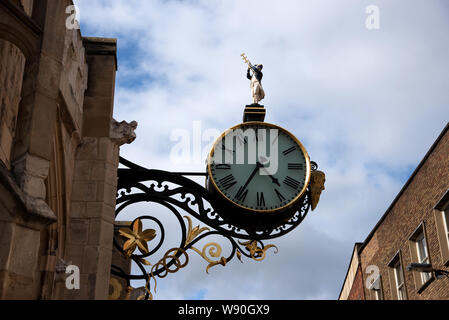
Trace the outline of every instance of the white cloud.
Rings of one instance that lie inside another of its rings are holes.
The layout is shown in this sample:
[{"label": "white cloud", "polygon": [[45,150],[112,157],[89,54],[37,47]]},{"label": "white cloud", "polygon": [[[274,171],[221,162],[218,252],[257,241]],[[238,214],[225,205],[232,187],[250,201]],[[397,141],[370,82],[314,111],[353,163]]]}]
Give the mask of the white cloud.
[{"label": "white cloud", "polygon": [[372,1],[195,1],[79,0],[83,35],[118,37],[119,47],[118,87],[116,93],[115,118],[139,121],[138,138],[132,145],[122,148],[122,155],[144,166],[177,171],[204,171],[204,162],[181,167],[169,162],[171,133],[178,128],[190,130],[194,120],[201,120],[204,129],[215,128],[222,131],[240,122],[244,105],[251,102],[245,67],[239,56],[244,51],[253,62],[264,64],[267,120],[285,127],[303,141],[311,156],[327,174],[327,185],[320,205],[299,228],[283,239],[275,240],[281,251],[278,255],[271,255],[261,264],[233,262],[225,268],[213,270],[209,277],[204,274],[204,261],[193,261],[187,269],[160,281],[158,298],[190,298],[205,289],[205,298],[258,298],[288,299],[337,298],[354,242],[363,241],[402,186],[404,171],[417,165],[447,122],[449,114],[449,78],[449,56],[447,4],[443,1],[419,2],[377,0],[381,17],[381,30],[369,32],[365,27],[365,9]]}]

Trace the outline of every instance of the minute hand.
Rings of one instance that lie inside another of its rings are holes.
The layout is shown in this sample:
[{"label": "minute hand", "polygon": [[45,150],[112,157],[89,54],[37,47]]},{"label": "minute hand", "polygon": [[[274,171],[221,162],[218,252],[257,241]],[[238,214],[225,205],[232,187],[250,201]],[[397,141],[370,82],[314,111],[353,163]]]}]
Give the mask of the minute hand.
[{"label": "minute hand", "polygon": [[256,168],[254,170],[251,175],[248,179],[244,186],[240,189],[236,196],[238,197],[239,195],[243,194],[246,189],[259,170],[259,169],[265,167],[259,162],[257,162]]}]

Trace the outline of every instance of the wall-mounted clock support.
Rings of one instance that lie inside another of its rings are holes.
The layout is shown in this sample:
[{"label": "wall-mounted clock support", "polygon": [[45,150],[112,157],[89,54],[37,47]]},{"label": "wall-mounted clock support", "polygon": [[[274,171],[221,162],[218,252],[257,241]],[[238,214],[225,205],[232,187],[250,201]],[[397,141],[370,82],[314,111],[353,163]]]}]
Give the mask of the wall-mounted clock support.
[{"label": "wall-mounted clock support", "polygon": [[[263,241],[280,237],[295,229],[305,218],[311,207],[311,193],[309,189],[294,209],[295,213],[289,220],[262,229],[249,225],[245,228],[238,226],[223,213],[230,208],[223,206],[222,200],[186,176],[206,176],[206,173],[176,173],[147,169],[120,157],[122,167],[118,169],[116,220],[120,220],[127,208],[139,203],[155,203],[164,207],[167,214],[175,217],[179,225],[179,230],[166,230],[161,220],[149,211],[136,219],[126,227],[116,230],[114,238],[114,247],[137,265],[137,273],[128,274],[118,266],[113,265],[111,272],[114,276],[125,279],[130,288],[130,280],[142,280],[146,282],[144,299],[152,299],[156,278],[162,278],[187,266],[191,252],[199,255],[208,263],[207,270],[216,265],[225,265],[236,257],[242,262],[244,257],[258,261],[264,260],[268,249],[278,250],[272,245],[266,245]],[[165,245],[166,232],[178,232],[181,236],[180,243],[173,245],[173,249],[161,253],[160,249]],[[198,247],[204,240],[213,238],[216,242],[217,235],[226,243],[209,242]],[[156,229],[142,230],[142,225],[146,221],[152,223]],[[193,226],[192,218],[203,224],[203,226]],[[230,248],[226,256],[223,252],[226,244]],[[317,171],[317,164],[312,162],[312,170]],[[157,260],[152,260],[157,256],[162,257]]]}]

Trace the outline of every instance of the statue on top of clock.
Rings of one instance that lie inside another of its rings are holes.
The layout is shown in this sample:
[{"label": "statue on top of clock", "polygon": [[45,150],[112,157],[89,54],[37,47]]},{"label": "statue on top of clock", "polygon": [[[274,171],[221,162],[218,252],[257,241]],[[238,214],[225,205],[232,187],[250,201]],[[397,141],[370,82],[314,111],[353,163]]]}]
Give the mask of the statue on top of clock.
[{"label": "statue on top of clock", "polygon": [[247,77],[251,82],[251,91],[254,105],[259,105],[259,102],[265,98],[265,93],[262,84],[263,72],[262,74],[263,65],[261,64],[256,65],[252,65],[250,61],[247,58],[245,54],[241,54],[243,60],[248,64]]}]

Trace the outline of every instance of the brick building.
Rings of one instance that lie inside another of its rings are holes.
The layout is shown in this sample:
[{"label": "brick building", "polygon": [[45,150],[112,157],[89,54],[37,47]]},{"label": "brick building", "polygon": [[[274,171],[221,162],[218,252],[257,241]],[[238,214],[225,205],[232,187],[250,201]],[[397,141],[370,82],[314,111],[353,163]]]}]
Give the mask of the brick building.
[{"label": "brick building", "polygon": [[[0,0],[0,299],[108,299],[111,268],[119,146],[134,141],[136,124],[118,123],[112,117],[117,64],[115,39],[83,38],[78,29],[66,28],[67,7],[74,4],[70,0]],[[80,290],[69,291],[65,285],[65,267],[69,264],[78,266],[80,271]]]},{"label": "brick building", "polygon": [[408,270],[407,266],[412,263],[431,264],[433,269],[448,271],[449,263],[449,123],[442,132],[412,175],[383,216],[368,236],[364,243],[356,244],[351,261],[340,295],[339,299],[344,300],[360,299],[373,300],[403,300],[408,299],[412,300],[449,299],[449,277],[438,277],[438,272],[421,272],[415,269]]}]

